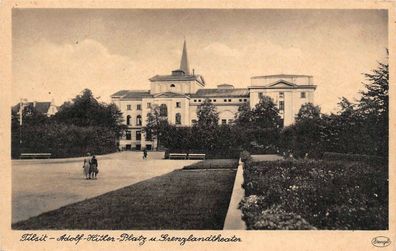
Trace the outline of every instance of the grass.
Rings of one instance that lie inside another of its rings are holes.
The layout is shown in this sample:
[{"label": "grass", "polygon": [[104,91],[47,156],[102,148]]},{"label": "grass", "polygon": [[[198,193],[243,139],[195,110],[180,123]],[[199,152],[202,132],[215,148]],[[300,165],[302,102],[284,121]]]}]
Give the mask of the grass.
[{"label": "grass", "polygon": [[157,177],[117,190],[54,210],[12,225],[13,229],[27,230],[32,229],[101,229],[111,230],[132,229],[153,230],[166,229],[217,230],[222,229],[227,211],[235,177],[235,170],[211,170],[189,171],[179,170]]},{"label": "grass", "polygon": [[197,169],[236,169],[238,165],[238,160],[236,159],[210,159],[208,160],[204,160],[188,166],[186,166],[182,169],[188,170]]}]

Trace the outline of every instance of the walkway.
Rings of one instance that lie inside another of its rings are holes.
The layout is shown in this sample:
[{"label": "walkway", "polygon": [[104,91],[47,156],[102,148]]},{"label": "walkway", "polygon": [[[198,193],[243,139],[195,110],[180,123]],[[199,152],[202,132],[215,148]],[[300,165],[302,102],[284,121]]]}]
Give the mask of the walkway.
[{"label": "walkway", "polygon": [[85,180],[83,177],[82,158],[64,159],[36,160],[12,160],[12,223],[17,222],[66,205],[83,200],[157,176],[159,176],[193,163],[198,162],[198,160],[163,160],[164,152],[149,152],[149,158],[143,161],[141,152],[122,152],[102,156],[98,156],[100,174],[98,176],[98,180]]}]

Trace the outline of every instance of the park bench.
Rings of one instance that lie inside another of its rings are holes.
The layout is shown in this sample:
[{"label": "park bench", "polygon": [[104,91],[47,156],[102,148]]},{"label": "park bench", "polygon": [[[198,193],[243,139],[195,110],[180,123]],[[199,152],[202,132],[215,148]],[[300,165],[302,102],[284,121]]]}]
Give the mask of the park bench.
[{"label": "park bench", "polygon": [[20,156],[21,160],[23,158],[34,158],[32,159],[41,158],[50,158],[52,154],[50,153],[21,153]]},{"label": "park bench", "polygon": [[169,159],[187,159],[187,154],[185,153],[170,153],[169,155]]},{"label": "park bench", "polygon": [[189,155],[188,153],[188,158],[191,159],[201,159],[205,160],[206,154],[202,154],[190,153]]}]

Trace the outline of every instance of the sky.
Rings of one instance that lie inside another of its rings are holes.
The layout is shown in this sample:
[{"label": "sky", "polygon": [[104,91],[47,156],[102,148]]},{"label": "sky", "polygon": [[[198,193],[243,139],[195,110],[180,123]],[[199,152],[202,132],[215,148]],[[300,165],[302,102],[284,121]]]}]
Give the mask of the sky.
[{"label": "sky", "polygon": [[100,101],[110,102],[110,95],[122,89],[149,89],[149,79],[155,75],[165,75],[179,68],[183,42],[186,38],[191,69],[204,77],[208,89],[223,83],[233,84],[237,88],[249,87],[251,77],[259,75],[286,74],[301,74],[312,75],[317,88],[315,95],[315,104],[320,105],[323,112],[335,112],[340,97],[357,98],[359,90],[363,89],[364,74],[377,67],[377,62],[386,62],[388,42],[388,18],[386,10],[314,10],[260,9],[246,10],[238,9],[218,10],[200,9],[55,9],[14,9],[12,21],[12,51],[13,69],[12,100],[15,104],[22,98],[39,101],[54,101],[57,106],[74,97],[88,87]]}]

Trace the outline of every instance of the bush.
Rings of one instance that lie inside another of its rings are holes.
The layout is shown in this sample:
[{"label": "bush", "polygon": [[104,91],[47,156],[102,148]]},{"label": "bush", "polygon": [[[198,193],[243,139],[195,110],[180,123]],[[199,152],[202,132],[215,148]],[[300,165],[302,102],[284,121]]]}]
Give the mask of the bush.
[{"label": "bush", "polygon": [[305,219],[311,224],[319,229],[388,229],[388,169],[386,164],[374,162],[329,161],[301,160],[297,161],[287,160],[269,162],[265,161],[245,164],[244,175],[244,186],[246,196],[255,195],[260,196],[260,202],[264,209],[269,209],[276,205],[280,206],[282,210],[299,215]]},{"label": "bush", "polygon": [[349,154],[341,153],[329,152],[325,152],[323,155],[323,159],[326,160],[337,160],[356,161],[360,161],[377,162],[384,163],[388,160],[382,156],[367,155],[357,154]]},{"label": "bush", "polygon": [[28,126],[24,127],[22,137],[23,141],[21,149],[19,146],[19,142],[12,142],[14,152],[13,157],[19,157],[18,153],[27,152],[32,152],[37,153],[44,152],[52,153],[52,157],[58,158],[71,157],[77,157],[82,156],[89,152],[93,154],[102,154],[115,152],[117,150],[116,143],[116,137],[115,133],[107,128],[96,126],[82,127],[57,123],[51,123],[42,125]]},{"label": "bush", "polygon": [[243,214],[243,219],[245,219],[247,224],[247,229],[262,230],[312,230],[316,228],[311,225],[304,219],[300,216],[296,214],[287,212],[277,205],[272,206],[268,209],[263,196],[252,195],[248,197],[245,197],[240,204],[241,209]]},{"label": "bush", "polygon": [[250,153],[247,151],[242,151],[240,154],[240,158],[242,162],[247,162],[252,160]]}]

